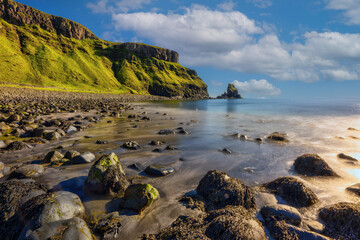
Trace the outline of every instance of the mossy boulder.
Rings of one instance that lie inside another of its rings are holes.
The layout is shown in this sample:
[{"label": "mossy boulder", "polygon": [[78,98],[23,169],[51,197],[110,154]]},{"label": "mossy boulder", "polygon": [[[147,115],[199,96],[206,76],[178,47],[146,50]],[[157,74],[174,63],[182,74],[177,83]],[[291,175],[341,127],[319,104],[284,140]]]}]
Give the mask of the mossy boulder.
[{"label": "mossy boulder", "polygon": [[48,152],[46,156],[44,157],[43,162],[44,163],[51,163],[59,161],[63,159],[64,157],[64,156],[61,152],[54,150],[56,151],[52,151]]},{"label": "mossy boulder", "polygon": [[93,165],[90,170],[88,177],[85,183],[85,190],[91,193],[113,195],[122,195],[125,191],[129,184],[122,166],[118,158],[115,153],[105,155],[101,156]]},{"label": "mossy boulder", "polygon": [[334,171],[321,157],[316,154],[304,154],[296,159],[294,163],[294,170],[300,174],[308,176],[325,176],[336,177],[338,176]]},{"label": "mossy boulder", "polygon": [[308,207],[318,202],[318,199],[315,193],[303,183],[295,178],[291,177],[282,177],[274,180],[268,183],[264,184],[264,187],[282,198],[286,201],[291,205],[295,207]]},{"label": "mossy boulder", "polygon": [[159,198],[159,193],[156,188],[155,188],[149,184],[133,184],[135,185],[131,185],[126,189],[124,197],[121,203],[121,207],[123,208],[132,210],[136,212],[140,213],[150,206],[153,202]]}]

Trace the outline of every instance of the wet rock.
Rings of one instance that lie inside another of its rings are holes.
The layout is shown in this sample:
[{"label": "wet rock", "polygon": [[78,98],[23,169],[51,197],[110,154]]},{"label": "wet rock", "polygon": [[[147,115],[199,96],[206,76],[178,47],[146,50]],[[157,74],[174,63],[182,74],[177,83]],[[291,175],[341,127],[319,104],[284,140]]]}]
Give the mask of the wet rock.
[{"label": "wet rock", "polygon": [[101,235],[102,239],[105,240],[116,239],[118,236],[121,230],[121,226],[120,217],[118,212],[113,212],[111,213],[102,215],[97,223],[95,224],[94,229],[95,232]]},{"label": "wet rock", "polygon": [[66,152],[64,156],[64,158],[71,160],[75,157],[81,155],[78,151],[70,150]]},{"label": "wet rock", "polygon": [[145,170],[146,173],[150,175],[157,176],[165,176],[169,174],[174,172],[174,170],[173,168],[158,164],[151,164],[153,165],[149,165]]},{"label": "wet rock", "polygon": [[25,131],[18,128],[15,129],[10,133],[14,136],[19,137],[25,133]]},{"label": "wet rock", "polygon": [[121,207],[123,208],[132,210],[139,213],[143,212],[144,210],[150,206],[153,202],[159,198],[159,194],[157,190],[152,186],[149,184],[133,184],[135,185],[131,185],[126,189],[124,197],[121,203]]},{"label": "wet rock", "polygon": [[43,128],[38,128],[34,129],[31,133],[31,136],[34,137],[43,137],[47,131]]},{"label": "wet rock", "polygon": [[231,150],[227,148],[223,148],[223,149],[219,151],[225,154],[232,154],[232,151]]},{"label": "wet rock", "polygon": [[51,133],[46,133],[44,137],[45,139],[50,141],[53,140],[58,140],[62,137],[61,136],[58,132],[49,132]]},{"label": "wet rock", "polygon": [[311,231],[319,233],[323,233],[323,232],[325,228],[323,224],[317,221],[312,220],[310,219],[306,219],[308,220],[303,220],[303,224],[305,228],[309,229]]},{"label": "wet rock", "polygon": [[0,140],[0,149],[6,148],[6,145],[4,141]]},{"label": "wet rock", "polygon": [[27,240],[52,239],[73,240],[77,239],[78,240],[93,240],[92,234],[85,221],[80,218],[73,218],[66,220],[62,220],[49,223],[33,231],[26,239]]},{"label": "wet rock", "polygon": [[3,171],[5,168],[5,164],[1,162],[0,163],[0,172],[4,172]]},{"label": "wet rock", "polygon": [[357,159],[343,153],[341,153],[337,155],[338,158],[344,160],[345,160],[356,163],[358,164],[359,162]]},{"label": "wet rock", "polygon": [[44,158],[43,162],[46,163],[50,163],[59,161],[64,158],[64,155],[58,151],[50,151]]},{"label": "wet rock", "polygon": [[95,143],[100,145],[108,143],[106,141],[102,140],[97,140]]},{"label": "wet rock", "polygon": [[255,138],[255,140],[254,138],[255,142],[259,143],[259,144],[263,142],[263,139],[261,138]]},{"label": "wet rock", "polygon": [[277,132],[275,132],[271,134],[266,138],[270,141],[278,142],[282,142],[285,143],[290,141],[287,138],[286,134]]},{"label": "wet rock", "polygon": [[186,130],[182,129],[183,130],[179,130],[178,133],[178,134],[185,135],[189,134]]},{"label": "wet rock", "polygon": [[154,146],[159,146],[165,143],[161,141],[152,141],[148,144]]},{"label": "wet rock", "polygon": [[137,150],[141,148],[139,144],[135,141],[127,141],[129,142],[125,142],[122,146],[127,149],[132,150]]},{"label": "wet rock", "polygon": [[97,160],[91,168],[87,179],[85,183],[85,187],[88,192],[99,194],[120,195],[124,193],[129,184],[125,175],[125,173],[121,164],[115,153],[104,155]]},{"label": "wet rock", "polygon": [[86,152],[82,154],[75,157],[71,159],[71,164],[81,164],[90,163],[94,161],[95,159],[95,155],[93,153],[89,152]]},{"label": "wet rock", "polygon": [[77,132],[78,130],[75,126],[71,125],[69,127],[65,129],[65,132],[68,134],[72,134]]},{"label": "wet rock", "polygon": [[150,121],[151,119],[149,117],[145,116],[141,118],[141,120],[146,121]]},{"label": "wet rock", "polygon": [[242,206],[249,210],[255,209],[256,205],[255,200],[252,189],[244,184],[238,179],[229,177],[225,172],[215,170],[211,170],[200,181],[196,190],[198,194],[202,196],[205,200],[208,206],[206,207],[209,209],[217,209],[222,208],[228,205],[238,206]]},{"label": "wet rock", "polygon": [[24,142],[28,143],[43,144],[48,143],[49,141],[45,139],[41,138],[37,138],[38,137],[34,138],[31,138],[27,140],[24,140]]},{"label": "wet rock", "polygon": [[164,149],[170,151],[174,150],[178,150],[178,148],[172,145],[169,145]]},{"label": "wet rock", "polygon": [[27,164],[29,165],[24,165],[12,171],[9,176],[9,179],[11,179],[15,178],[20,179],[36,177],[40,176],[45,170],[43,166],[42,165],[34,164]]},{"label": "wet rock", "polygon": [[[260,211],[264,219],[274,219],[278,221],[284,220],[285,222],[299,226],[301,222],[302,221],[301,216],[297,209],[286,205],[277,204],[275,205],[267,205],[263,207]],[[265,221],[270,221],[268,220],[267,220]]]},{"label": "wet rock", "polygon": [[30,145],[26,143],[18,141],[14,141],[16,142],[11,142],[5,149],[5,150],[10,151],[14,151],[26,149],[30,149],[34,148]]},{"label": "wet rock", "polygon": [[60,129],[58,129],[54,130],[62,136],[66,136],[66,135],[65,131],[64,131]]},{"label": "wet rock", "polygon": [[321,235],[321,234],[309,231],[305,229],[304,229],[294,226],[287,224],[286,225],[290,232],[291,232],[297,235],[299,239],[314,240],[331,240],[325,236]]},{"label": "wet rock", "polygon": [[322,219],[325,224],[325,234],[333,238],[338,239],[360,239],[360,233],[359,229],[360,223],[360,203],[351,203],[341,202],[339,203],[322,208],[319,213],[319,217]]},{"label": "wet rock", "polygon": [[333,170],[322,158],[315,154],[304,154],[296,159],[294,163],[294,167],[295,171],[303,175],[312,176],[338,176]]},{"label": "wet rock", "polygon": [[21,119],[20,115],[16,114],[11,114],[13,115],[10,115],[8,119],[6,121],[7,123],[11,123],[15,121],[17,121],[17,122],[21,120]]},{"label": "wet rock", "polygon": [[346,190],[347,190],[356,194],[359,196],[360,196],[360,183],[358,183],[353,185],[352,185],[346,188]]},{"label": "wet rock", "polygon": [[232,137],[245,141],[249,138],[247,136],[239,133],[237,133],[232,135],[231,135]]},{"label": "wet rock", "polygon": [[135,114],[132,114],[128,115],[129,120],[130,119],[132,119],[136,118],[136,115]]},{"label": "wet rock", "polygon": [[174,135],[175,133],[175,131],[167,129],[163,129],[159,131],[158,134],[161,135]]},{"label": "wet rock", "polygon": [[162,149],[156,148],[152,150],[152,152],[161,153],[162,151]]},{"label": "wet rock", "polygon": [[2,236],[2,239],[8,240],[13,239],[17,239],[24,226],[24,222],[19,212],[20,207],[22,199],[30,195],[35,191],[42,191],[46,192],[47,190],[44,186],[39,184],[32,180],[21,180],[13,179],[0,183],[0,236]]},{"label": "wet rock", "polygon": [[295,207],[308,207],[318,202],[318,198],[312,190],[304,185],[304,184],[295,178],[291,177],[281,177],[283,178],[278,178],[271,182],[264,184],[264,187],[282,198],[286,201],[291,205]]}]

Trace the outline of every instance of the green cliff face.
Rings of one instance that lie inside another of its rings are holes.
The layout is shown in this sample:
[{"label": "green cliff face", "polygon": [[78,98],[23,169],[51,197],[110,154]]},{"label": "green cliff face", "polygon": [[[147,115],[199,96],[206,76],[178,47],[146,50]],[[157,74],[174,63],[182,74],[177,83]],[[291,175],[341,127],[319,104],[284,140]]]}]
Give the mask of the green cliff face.
[{"label": "green cliff face", "polygon": [[81,25],[66,19],[47,14],[22,4],[9,0],[0,0],[0,82],[6,83],[29,84],[39,86],[51,86],[74,90],[107,91],[105,92],[150,94],[170,97],[177,96],[188,98],[208,98],[207,85],[197,76],[196,72],[181,66],[178,62],[178,54],[170,50],[143,44],[127,43],[122,44],[109,42],[99,39],[87,29]]}]

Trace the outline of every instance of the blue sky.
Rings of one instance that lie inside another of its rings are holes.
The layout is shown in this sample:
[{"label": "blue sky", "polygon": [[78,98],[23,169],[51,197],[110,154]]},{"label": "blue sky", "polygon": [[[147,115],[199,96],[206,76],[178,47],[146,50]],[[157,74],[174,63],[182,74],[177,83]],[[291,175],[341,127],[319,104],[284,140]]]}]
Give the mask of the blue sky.
[{"label": "blue sky", "polygon": [[359,97],[360,81],[360,0],[264,0],[218,1],[206,0],[196,1],[172,0],[68,0],[57,1],[48,0],[20,0],[18,1],[48,13],[68,18],[86,26],[98,36],[107,40],[121,42],[142,42],[178,51],[180,55],[180,64],[196,70],[202,79],[208,84],[210,95],[215,96],[225,91],[227,83],[233,82],[243,96],[250,97],[288,98],[293,97]]}]

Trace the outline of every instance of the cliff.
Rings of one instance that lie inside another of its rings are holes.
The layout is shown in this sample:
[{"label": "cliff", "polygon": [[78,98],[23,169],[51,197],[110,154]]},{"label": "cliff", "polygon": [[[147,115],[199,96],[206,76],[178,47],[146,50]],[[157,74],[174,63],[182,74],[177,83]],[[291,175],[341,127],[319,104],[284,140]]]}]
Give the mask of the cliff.
[{"label": "cliff", "polygon": [[0,0],[0,82],[29,84],[40,86],[52,86],[71,89],[125,93],[150,94],[170,97],[199,98],[208,98],[207,87],[195,71],[184,67],[179,64],[179,57],[177,52],[149,45],[136,43],[114,43],[100,40],[84,26],[69,20],[47,14],[25,5],[9,0]]},{"label": "cliff", "polygon": [[229,82],[227,89],[227,91],[221,95],[216,98],[219,99],[242,99],[241,95],[239,94],[237,89],[235,88],[234,84],[230,83]]}]

